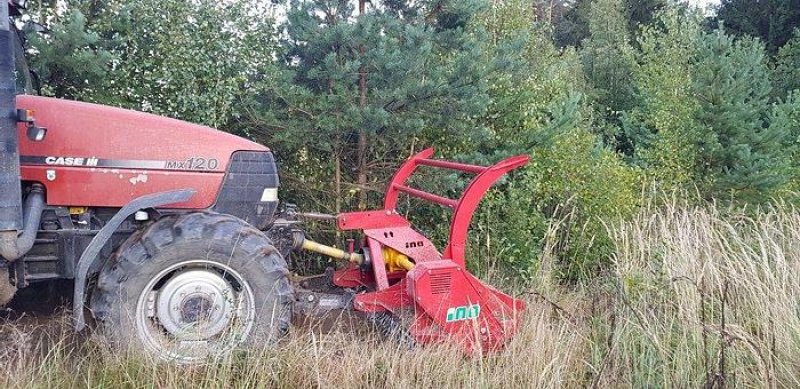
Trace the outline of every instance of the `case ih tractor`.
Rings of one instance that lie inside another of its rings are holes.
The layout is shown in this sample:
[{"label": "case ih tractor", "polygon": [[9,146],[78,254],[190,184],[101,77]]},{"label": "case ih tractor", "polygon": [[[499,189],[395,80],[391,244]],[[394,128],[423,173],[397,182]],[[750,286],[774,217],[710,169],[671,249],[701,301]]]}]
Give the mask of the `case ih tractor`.
[{"label": "case ih tractor", "polygon": [[[419,344],[447,341],[459,343],[467,354],[499,349],[515,332],[524,303],[483,284],[465,269],[465,248],[470,220],[483,194],[505,173],[528,162],[526,156],[512,157],[488,168],[434,159],[430,148],[412,157],[401,166],[389,184],[382,209],[330,216],[340,230],[360,233],[360,238],[345,251],[305,239],[300,214],[285,206],[279,211],[279,179],[273,154],[266,147],[214,129],[149,114],[86,103],[16,94],[13,48],[16,38],[5,0],[0,8],[0,251],[0,306],[6,304],[17,290],[38,282],[62,279],[74,280],[74,318],[76,330],[84,329],[89,318],[116,344],[135,347],[166,359],[193,363],[240,346],[273,344],[287,331],[293,318],[349,313],[404,333],[405,338]],[[431,201],[453,210],[449,241],[441,251],[395,210],[400,194]],[[471,173],[476,176],[459,199],[450,199],[412,188],[405,181],[422,165]],[[293,250],[306,250],[343,260],[345,265],[324,275],[299,279],[291,277],[284,258]]]}]

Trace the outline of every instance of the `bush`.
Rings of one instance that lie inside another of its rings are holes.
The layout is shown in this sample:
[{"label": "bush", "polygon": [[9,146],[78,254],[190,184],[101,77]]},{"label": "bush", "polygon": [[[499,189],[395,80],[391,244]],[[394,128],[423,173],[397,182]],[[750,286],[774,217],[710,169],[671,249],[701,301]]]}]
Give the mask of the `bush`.
[{"label": "bush", "polygon": [[[511,178],[502,191],[492,193],[473,223],[477,232],[473,234],[472,247],[479,255],[473,255],[473,269],[496,270],[530,279],[541,266],[543,256],[552,254],[556,261],[554,269],[561,280],[575,280],[592,277],[609,260],[613,247],[604,224],[635,214],[640,202],[639,190],[641,179],[640,171],[626,165],[616,153],[600,146],[595,135],[582,128],[576,128],[555,137],[551,145],[531,150],[531,163]],[[496,232],[493,242],[489,233]]]}]

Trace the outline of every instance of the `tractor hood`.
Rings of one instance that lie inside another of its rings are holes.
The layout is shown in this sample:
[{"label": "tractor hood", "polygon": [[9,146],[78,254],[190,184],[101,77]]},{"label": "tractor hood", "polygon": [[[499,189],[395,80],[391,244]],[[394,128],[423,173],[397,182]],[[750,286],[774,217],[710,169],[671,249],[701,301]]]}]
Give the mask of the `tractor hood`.
[{"label": "tractor hood", "polygon": [[174,189],[193,188],[198,192],[188,203],[178,204],[179,208],[207,208],[214,203],[232,154],[237,151],[269,152],[266,147],[242,138],[204,126],[140,112],[99,105],[59,99],[25,95],[19,95],[16,108],[32,110],[36,126],[48,128],[43,141],[33,141],[26,136],[26,126],[20,122],[18,129],[22,180],[43,182],[47,189],[47,201],[49,205],[94,206],[120,207],[137,196]]}]

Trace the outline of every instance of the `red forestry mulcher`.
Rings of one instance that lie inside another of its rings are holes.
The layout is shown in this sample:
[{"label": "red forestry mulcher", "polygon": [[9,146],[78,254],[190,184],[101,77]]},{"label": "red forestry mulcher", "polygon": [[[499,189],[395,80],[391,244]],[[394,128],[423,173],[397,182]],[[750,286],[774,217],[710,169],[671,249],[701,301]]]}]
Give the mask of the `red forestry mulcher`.
[{"label": "red forestry mulcher", "polygon": [[[160,357],[189,363],[229,352],[236,347],[274,343],[289,328],[293,313],[308,316],[340,311],[405,318],[404,331],[416,344],[455,341],[469,354],[498,350],[515,334],[525,304],[481,282],[467,271],[464,258],[469,223],[482,196],[500,176],[528,162],[525,156],[511,157],[487,168],[435,159],[431,148],[415,155],[401,166],[387,188],[383,209],[332,216],[341,231],[362,231],[362,240],[345,251],[305,239],[297,219],[313,215],[298,213],[285,206],[279,211],[277,168],[271,151],[266,147],[215,129],[144,113],[72,101],[16,94],[13,47],[17,38],[8,13],[18,11],[13,0],[0,6],[0,247],[0,306],[7,304],[17,290],[42,281],[74,279],[74,317],[76,330],[83,330],[89,315],[114,343],[139,348]],[[440,251],[395,210],[401,194],[437,203],[453,210],[448,244]],[[406,182],[420,165],[475,174],[460,199],[450,199],[409,187]],[[284,259],[293,250],[307,250],[347,261],[348,265],[324,276],[293,282]],[[312,286],[321,280],[327,284],[324,292]]]}]

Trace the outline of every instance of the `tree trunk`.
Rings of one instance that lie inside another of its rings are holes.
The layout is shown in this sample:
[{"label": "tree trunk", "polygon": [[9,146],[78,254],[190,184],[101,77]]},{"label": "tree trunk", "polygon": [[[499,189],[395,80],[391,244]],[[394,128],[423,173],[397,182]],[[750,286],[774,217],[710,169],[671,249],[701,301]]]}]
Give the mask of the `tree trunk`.
[{"label": "tree trunk", "polygon": [[[359,130],[359,134],[357,148],[358,165],[357,174],[358,191],[359,195],[358,208],[362,210],[367,208],[367,194],[365,189],[367,186],[367,163],[368,141],[366,130],[362,126]],[[362,61],[359,73],[359,106],[362,111],[366,108],[366,69]],[[359,15],[363,15],[365,11],[365,6],[366,0],[359,0]],[[363,61],[365,50],[363,43],[359,49]]]},{"label": "tree trunk", "polygon": [[342,180],[341,167],[341,154],[336,146],[334,153],[335,173],[334,181],[335,187],[335,214],[337,215],[341,213],[341,184]]}]

